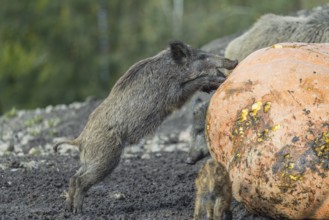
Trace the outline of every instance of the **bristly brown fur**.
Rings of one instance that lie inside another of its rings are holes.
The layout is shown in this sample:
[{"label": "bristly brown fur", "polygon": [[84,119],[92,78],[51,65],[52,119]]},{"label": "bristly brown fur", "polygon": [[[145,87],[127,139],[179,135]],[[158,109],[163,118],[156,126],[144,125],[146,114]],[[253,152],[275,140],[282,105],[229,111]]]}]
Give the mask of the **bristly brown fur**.
[{"label": "bristly brown fur", "polygon": [[142,71],[145,67],[151,60],[152,59],[144,59],[146,60],[142,60],[135,64],[130,68],[128,70],[117,82],[114,87],[115,89],[120,90],[121,90],[131,84],[131,82],[135,80],[136,77],[138,77],[138,74],[144,72]]}]

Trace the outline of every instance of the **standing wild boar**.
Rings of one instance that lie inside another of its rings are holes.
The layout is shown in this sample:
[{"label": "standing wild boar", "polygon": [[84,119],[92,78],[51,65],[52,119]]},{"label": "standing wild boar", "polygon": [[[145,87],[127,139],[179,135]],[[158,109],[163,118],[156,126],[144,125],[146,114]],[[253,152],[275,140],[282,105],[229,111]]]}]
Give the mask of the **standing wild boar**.
[{"label": "standing wild boar", "polygon": [[56,152],[59,145],[65,143],[78,146],[80,151],[80,158],[81,166],[75,175],[70,179],[66,208],[76,213],[82,211],[82,206],[85,195],[89,188],[102,180],[113,171],[120,161],[120,156],[125,145],[135,143],[148,134],[152,133],[172,111],[180,107],[198,90],[209,92],[217,88],[225,79],[224,75],[218,70],[219,68],[232,69],[237,65],[237,61],[232,61],[228,59],[193,48],[181,42],[171,42],[169,47],[153,57],[142,60],[134,65],[117,81],[109,95],[91,114],[85,127],[79,136],[75,140],[58,143],[53,147]]}]

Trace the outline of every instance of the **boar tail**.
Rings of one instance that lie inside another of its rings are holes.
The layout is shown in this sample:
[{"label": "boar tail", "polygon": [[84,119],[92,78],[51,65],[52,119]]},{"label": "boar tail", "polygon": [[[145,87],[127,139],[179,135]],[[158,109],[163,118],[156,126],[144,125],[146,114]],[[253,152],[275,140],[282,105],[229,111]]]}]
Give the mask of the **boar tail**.
[{"label": "boar tail", "polygon": [[76,139],[72,140],[67,140],[61,141],[56,143],[53,147],[54,152],[57,153],[58,151],[59,146],[63,144],[66,144],[75,146],[79,147],[79,151],[80,149],[79,145],[76,140]]}]

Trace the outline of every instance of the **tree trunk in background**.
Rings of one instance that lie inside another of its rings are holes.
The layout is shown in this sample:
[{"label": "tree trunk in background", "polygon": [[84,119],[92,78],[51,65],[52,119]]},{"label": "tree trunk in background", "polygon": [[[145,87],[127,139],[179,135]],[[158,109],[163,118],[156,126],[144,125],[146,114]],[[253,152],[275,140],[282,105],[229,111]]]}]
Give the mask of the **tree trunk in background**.
[{"label": "tree trunk in background", "polygon": [[294,10],[297,11],[303,8],[304,6],[305,5],[303,0],[297,0],[296,2],[295,0],[295,5]]},{"label": "tree trunk in background", "polygon": [[177,39],[181,38],[182,34],[182,29],[183,25],[182,24],[183,20],[184,8],[184,0],[173,0],[173,9],[172,18],[173,20],[172,25],[173,31],[173,37]]},{"label": "tree trunk in background", "polygon": [[100,82],[103,88],[106,89],[108,88],[110,72],[109,74],[109,39],[108,28],[107,15],[107,11],[106,7],[105,0],[99,0],[98,19],[99,38],[100,56],[99,68],[100,70],[99,74]]}]

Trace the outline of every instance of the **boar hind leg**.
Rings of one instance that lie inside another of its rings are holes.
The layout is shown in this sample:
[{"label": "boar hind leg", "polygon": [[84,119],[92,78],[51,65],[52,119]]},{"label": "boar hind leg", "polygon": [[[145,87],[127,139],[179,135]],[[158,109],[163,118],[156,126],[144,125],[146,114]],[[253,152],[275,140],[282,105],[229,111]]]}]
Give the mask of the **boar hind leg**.
[{"label": "boar hind leg", "polygon": [[75,213],[82,213],[82,207],[85,195],[90,188],[97,183],[101,181],[114,170],[120,161],[121,151],[118,150],[117,152],[112,152],[111,156],[104,155],[96,161],[94,160],[91,162],[86,161],[85,163],[71,179],[70,182],[69,196],[67,199],[67,207]]},{"label": "boar hind leg", "polygon": [[70,178],[69,184],[69,188],[66,200],[66,210],[68,211],[72,211],[72,208],[73,202],[76,186],[76,179],[82,172],[82,168],[80,168],[76,174]]}]

